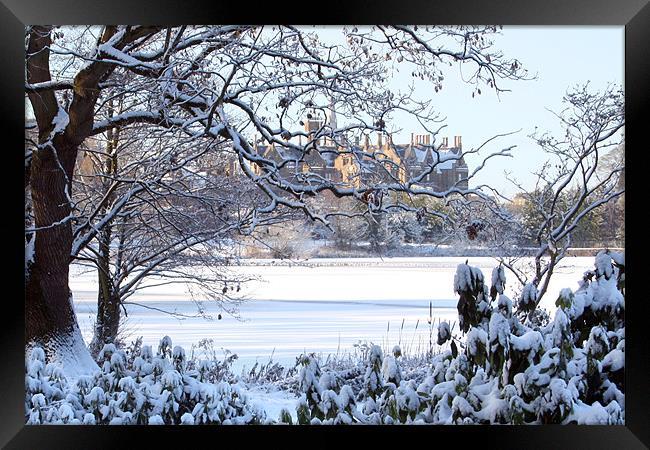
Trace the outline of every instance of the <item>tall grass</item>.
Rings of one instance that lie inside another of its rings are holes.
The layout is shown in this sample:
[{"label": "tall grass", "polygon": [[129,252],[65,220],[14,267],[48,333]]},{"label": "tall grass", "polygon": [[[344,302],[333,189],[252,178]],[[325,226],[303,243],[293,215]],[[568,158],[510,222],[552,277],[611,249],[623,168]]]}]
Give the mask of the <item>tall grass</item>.
[{"label": "tall grass", "polygon": [[[397,344],[400,348],[402,353],[402,358],[411,360],[424,361],[429,361],[434,356],[448,349],[450,344],[446,343],[442,345],[437,345],[437,331],[442,321],[441,317],[434,317],[433,313],[432,302],[429,303],[429,314],[427,318],[428,330],[428,345],[424,343],[422,334],[418,334],[420,319],[417,319],[409,340],[406,318],[402,318],[400,326],[397,330]],[[387,321],[386,333],[381,340],[381,346],[384,354],[392,354],[394,340],[390,337],[390,330],[391,320]],[[455,320],[450,323],[450,328],[452,335],[455,328],[456,322]]]}]

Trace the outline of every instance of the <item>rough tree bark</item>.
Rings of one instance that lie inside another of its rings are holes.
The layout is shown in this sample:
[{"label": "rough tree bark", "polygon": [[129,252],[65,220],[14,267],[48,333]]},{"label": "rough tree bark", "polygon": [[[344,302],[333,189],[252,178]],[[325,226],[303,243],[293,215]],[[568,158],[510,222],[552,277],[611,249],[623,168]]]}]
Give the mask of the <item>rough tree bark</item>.
[{"label": "rough tree bark", "polygon": [[[58,133],[52,138],[53,122],[59,111],[59,105],[52,90],[39,93],[30,93],[29,97],[39,129],[39,149],[33,153],[30,170],[31,174],[30,180],[35,228],[34,259],[30,266],[29,275],[26,281],[26,343],[36,342],[48,347],[47,343],[57,336],[71,334],[76,322],[70,299],[68,278],[72,233],[71,224],[64,220],[72,212],[68,197],[77,149],[64,134]],[[50,27],[34,27],[30,35],[27,64],[27,78],[30,83],[50,81],[49,61]]]},{"label": "rough tree bark", "polygon": [[[102,61],[94,61],[78,72],[73,82],[73,97],[67,113],[59,104],[53,90],[32,91],[28,93],[39,131],[39,145],[32,158],[30,170],[30,180],[35,230],[34,256],[26,278],[25,298],[26,326],[26,345],[37,344],[42,346],[50,357],[54,356],[59,348],[72,342],[82,342],[72,303],[68,280],[73,240],[72,224],[69,218],[72,211],[70,200],[72,179],[79,146],[91,133],[94,120],[94,108],[100,92],[98,84],[110,74],[116,66]],[[34,84],[51,81],[49,62],[52,26],[33,26],[30,30],[27,48],[26,69],[27,83]],[[122,49],[126,44],[156,31],[158,29],[141,27],[127,30],[113,46]],[[106,26],[97,44],[103,44],[116,35],[118,29],[114,26]],[[75,351],[79,351],[80,346],[75,346]]]}]

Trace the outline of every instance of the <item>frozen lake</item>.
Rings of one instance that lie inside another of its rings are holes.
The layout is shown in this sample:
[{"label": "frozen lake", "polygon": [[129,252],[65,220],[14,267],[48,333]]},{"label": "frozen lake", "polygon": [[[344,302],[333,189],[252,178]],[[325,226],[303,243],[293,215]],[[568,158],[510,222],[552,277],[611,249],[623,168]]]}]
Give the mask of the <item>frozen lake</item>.
[{"label": "frozen lake", "polygon": [[[283,364],[294,364],[296,356],[305,351],[325,354],[352,352],[354,343],[368,341],[390,348],[399,342],[404,352],[415,353],[428,347],[429,337],[428,319],[430,301],[435,324],[440,320],[457,321],[456,296],[453,291],[453,280],[457,265],[469,259],[469,264],[481,268],[488,282],[496,260],[485,257],[432,257],[428,258],[402,258],[322,259],[307,261],[315,266],[288,266],[262,259],[253,265],[239,266],[233,269],[242,274],[260,276],[261,280],[251,282],[244,286],[241,293],[250,298],[240,306],[240,320],[222,312],[223,319],[209,321],[202,318],[188,318],[180,320],[150,308],[157,308],[189,315],[196,315],[196,306],[182,285],[162,286],[143,290],[129,299],[149,307],[129,306],[126,327],[129,341],[141,335],[145,344],[156,346],[162,336],[169,335],[174,345],[182,345],[189,354],[191,345],[204,338],[212,338],[217,349],[223,347],[239,355],[238,367],[267,362],[270,356]],[[70,280],[78,320],[85,339],[90,340],[96,307],[97,288],[95,271],[84,273],[79,266],[72,266]],[[541,306],[551,310],[561,288],[577,289],[583,272],[593,267],[593,257],[566,257],[556,272]],[[217,304],[205,301],[206,312],[216,317],[220,310]],[[508,283],[506,294],[512,294],[514,276],[506,273]]]}]

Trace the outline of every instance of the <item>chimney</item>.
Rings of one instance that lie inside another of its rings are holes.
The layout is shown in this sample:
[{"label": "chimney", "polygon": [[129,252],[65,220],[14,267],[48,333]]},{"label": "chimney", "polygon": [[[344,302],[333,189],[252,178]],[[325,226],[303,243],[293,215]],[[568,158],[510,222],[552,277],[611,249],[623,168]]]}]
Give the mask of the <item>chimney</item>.
[{"label": "chimney", "polygon": [[414,133],[411,133],[411,145],[415,144],[414,143]]},{"label": "chimney", "polygon": [[381,148],[383,146],[382,137],[382,133],[380,132],[378,132],[378,138],[377,142],[378,148]]},{"label": "chimney", "polygon": [[454,141],[454,147],[459,148],[462,146],[461,140],[461,136],[455,136]]},{"label": "chimney", "polygon": [[365,149],[368,150],[370,146],[369,143],[369,136],[367,133],[365,136]]},{"label": "chimney", "polygon": [[448,137],[444,137],[442,140],[442,147],[447,148],[448,146]]},{"label": "chimney", "polygon": [[429,145],[430,145],[430,135],[427,134],[426,137],[426,144]]}]

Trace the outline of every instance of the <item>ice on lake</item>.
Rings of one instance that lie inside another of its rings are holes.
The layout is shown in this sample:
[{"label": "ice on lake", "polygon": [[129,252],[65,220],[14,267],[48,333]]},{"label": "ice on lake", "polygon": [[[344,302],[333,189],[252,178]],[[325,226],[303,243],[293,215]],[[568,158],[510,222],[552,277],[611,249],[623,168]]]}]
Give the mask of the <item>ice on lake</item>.
[{"label": "ice on lake", "polygon": [[[453,280],[457,265],[469,260],[469,264],[480,268],[489,283],[491,271],[498,263],[491,257],[432,257],[428,258],[385,258],[321,259],[308,261],[306,265],[292,265],[266,260],[233,268],[242,275],[258,275],[260,279],[244,285],[241,294],[248,298],[239,308],[239,319],[222,312],[216,303],[203,302],[206,312],[216,318],[210,321],[199,317],[180,320],[157,310],[173,311],[186,315],[195,315],[198,309],[183,285],[168,285],[149,288],[135,294],[129,300],[145,306],[129,305],[125,329],[130,341],[141,335],[144,343],[156,347],[161,337],[169,335],[174,345],[182,345],[189,354],[192,345],[205,338],[213,339],[216,348],[228,349],[239,356],[236,368],[267,362],[270,357],[284,365],[292,365],[298,355],[304,352],[331,354],[351,352],[355,343],[367,341],[389,348],[399,343],[405,353],[418,353],[428,348],[430,330],[428,324],[430,302],[434,324],[442,320],[457,321],[457,296],[453,291]],[[77,317],[85,339],[90,341],[96,309],[97,287],[95,272],[88,272],[77,266],[72,266],[70,280]],[[541,306],[554,311],[554,302],[561,288],[576,289],[584,271],[593,268],[593,257],[566,257],[557,270]],[[507,284],[506,294],[513,294],[514,276],[506,272]],[[220,312],[223,319],[216,320]]]}]

